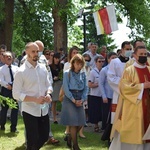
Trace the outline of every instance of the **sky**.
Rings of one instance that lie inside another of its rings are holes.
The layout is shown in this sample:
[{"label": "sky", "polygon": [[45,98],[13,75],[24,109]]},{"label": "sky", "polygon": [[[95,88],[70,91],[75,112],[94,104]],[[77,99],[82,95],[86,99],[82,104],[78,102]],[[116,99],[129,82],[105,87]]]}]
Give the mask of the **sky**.
[{"label": "sky", "polygon": [[123,23],[119,24],[118,25],[119,30],[113,32],[112,36],[111,37],[116,40],[114,42],[116,45],[118,50],[119,48],[120,50],[122,42],[125,41],[129,41],[127,40],[131,41],[131,38],[130,40],[128,36],[131,32],[130,28],[126,27],[127,20],[125,17],[123,20]]}]

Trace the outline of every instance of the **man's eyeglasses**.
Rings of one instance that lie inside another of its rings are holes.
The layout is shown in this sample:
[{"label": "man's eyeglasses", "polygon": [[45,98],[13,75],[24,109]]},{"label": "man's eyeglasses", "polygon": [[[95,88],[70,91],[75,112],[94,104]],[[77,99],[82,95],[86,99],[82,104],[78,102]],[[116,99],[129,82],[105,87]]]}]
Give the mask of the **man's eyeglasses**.
[{"label": "man's eyeglasses", "polygon": [[47,55],[51,55],[48,53],[44,54]]},{"label": "man's eyeglasses", "polygon": [[2,55],[6,58],[11,58],[11,56],[9,55]]}]

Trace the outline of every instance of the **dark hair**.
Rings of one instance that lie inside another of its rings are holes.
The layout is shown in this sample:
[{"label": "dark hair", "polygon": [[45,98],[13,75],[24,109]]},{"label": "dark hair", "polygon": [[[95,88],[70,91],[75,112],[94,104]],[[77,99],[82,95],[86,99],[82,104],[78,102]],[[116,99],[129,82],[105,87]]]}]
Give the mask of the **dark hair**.
[{"label": "dark hair", "polygon": [[122,49],[117,49],[117,55],[121,50]]},{"label": "dark hair", "polygon": [[[50,66],[54,69],[56,69],[56,65],[54,63],[54,58],[56,58],[60,59],[60,53],[56,52],[57,53],[54,53],[52,61],[52,64]],[[60,60],[58,64],[61,69],[62,67],[62,66],[60,62]]]},{"label": "dark hair", "polygon": [[85,53],[81,56],[85,57],[83,58],[87,57],[89,58],[89,61],[91,61],[91,58],[89,54]]},{"label": "dark hair", "polygon": [[1,44],[0,46],[0,50],[1,49],[7,50],[7,46],[3,44]]},{"label": "dark hair", "polygon": [[56,52],[55,54],[54,52],[53,58],[59,58],[60,60],[60,53]]},{"label": "dark hair", "polygon": [[121,45],[122,50],[125,46],[126,45],[130,45],[132,43],[128,41],[124,41]]},{"label": "dark hair", "polygon": [[139,49],[146,49],[146,47],[144,46],[139,46],[135,48],[134,53],[136,54]]},{"label": "dark hair", "polygon": [[59,48],[60,51],[63,51],[63,48]]},{"label": "dark hair", "polygon": [[117,55],[116,56],[118,55],[114,52],[109,52],[107,55],[107,59],[111,59],[109,58],[113,55]]}]

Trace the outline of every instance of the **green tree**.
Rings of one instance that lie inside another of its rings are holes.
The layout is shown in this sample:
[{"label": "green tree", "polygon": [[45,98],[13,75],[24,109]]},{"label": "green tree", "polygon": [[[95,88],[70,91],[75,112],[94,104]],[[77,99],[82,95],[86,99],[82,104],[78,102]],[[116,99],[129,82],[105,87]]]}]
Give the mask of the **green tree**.
[{"label": "green tree", "polygon": [[14,0],[8,1],[10,0],[0,0],[0,5],[1,3],[0,10],[2,12],[0,16],[0,44],[5,44],[7,45],[7,49],[10,50],[11,50],[12,43],[13,27],[13,18],[14,14],[13,16],[14,6]]},{"label": "green tree", "polygon": [[[17,51],[17,54],[22,52],[24,44],[30,41],[33,41],[38,39],[44,42],[44,43],[47,48],[56,50],[62,46],[66,51],[68,46],[77,45],[81,46],[80,43],[83,42],[83,33],[82,35],[83,28],[73,25],[77,18],[78,9],[86,7],[86,3],[95,6],[91,11],[95,11],[110,4],[114,4],[116,9],[117,18],[118,22],[122,22],[122,16],[127,16],[128,20],[127,26],[131,27],[132,32],[130,36],[134,39],[139,38],[143,38],[147,42],[149,41],[149,37],[150,23],[149,25],[150,17],[149,19],[150,12],[149,8],[150,4],[149,0],[115,0],[104,0],[100,1],[98,0],[94,0],[94,4],[92,0],[80,0],[76,1],[72,0],[10,0],[0,0],[1,3],[0,8],[1,13],[0,16],[0,44],[5,44],[8,46],[8,50],[11,50],[13,42],[13,51]],[[109,36],[105,35],[101,35],[97,36],[95,27],[93,19],[92,14],[86,17],[87,20],[86,41],[92,41],[97,42],[100,46],[104,44],[108,46],[111,51],[116,46],[111,44],[113,40]]]}]

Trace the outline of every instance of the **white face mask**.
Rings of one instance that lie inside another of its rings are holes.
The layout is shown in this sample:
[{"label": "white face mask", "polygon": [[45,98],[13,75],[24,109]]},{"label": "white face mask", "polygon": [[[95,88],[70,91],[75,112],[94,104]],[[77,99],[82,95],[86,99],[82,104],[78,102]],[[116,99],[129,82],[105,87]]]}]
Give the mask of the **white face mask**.
[{"label": "white face mask", "polygon": [[133,52],[133,50],[128,50],[127,52],[126,50],[124,56],[127,57],[131,57]]},{"label": "white face mask", "polygon": [[44,52],[38,52],[38,56],[40,57],[43,53]]}]

